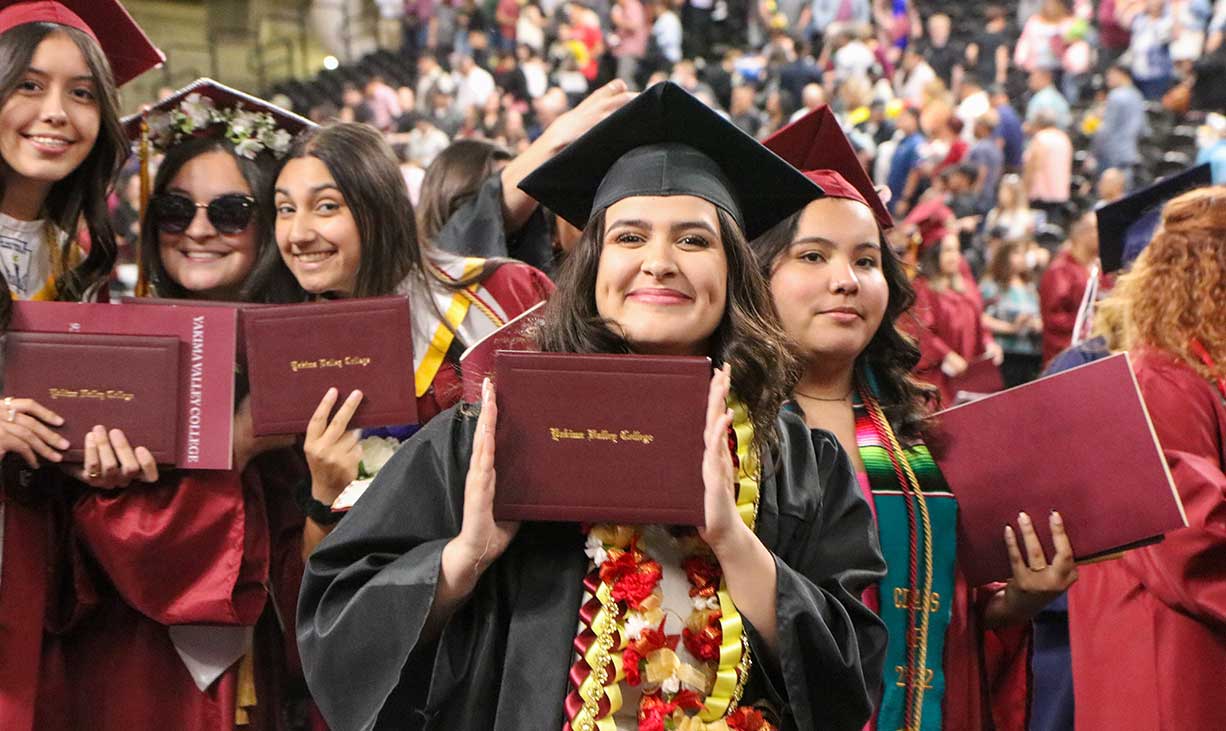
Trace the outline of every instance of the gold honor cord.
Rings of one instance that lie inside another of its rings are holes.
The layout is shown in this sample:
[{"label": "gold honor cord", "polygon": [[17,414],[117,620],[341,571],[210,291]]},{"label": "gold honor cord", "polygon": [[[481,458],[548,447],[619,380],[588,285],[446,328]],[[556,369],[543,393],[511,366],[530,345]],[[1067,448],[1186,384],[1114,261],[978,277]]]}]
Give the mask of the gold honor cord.
[{"label": "gold honor cord", "polygon": [[[897,455],[907,479],[913,487],[916,503],[919,510],[924,542],[924,559],[921,597],[931,597],[933,578],[932,531],[930,518],[922,488],[904,452],[875,397],[865,392],[861,397],[869,409],[874,420],[881,424],[881,430],[888,439],[890,449]],[[917,640],[919,650],[916,672],[907,680],[915,690],[915,701],[906,727],[908,731],[920,731],[923,709],[922,703],[926,688],[925,678],[930,612],[922,610]]]}]

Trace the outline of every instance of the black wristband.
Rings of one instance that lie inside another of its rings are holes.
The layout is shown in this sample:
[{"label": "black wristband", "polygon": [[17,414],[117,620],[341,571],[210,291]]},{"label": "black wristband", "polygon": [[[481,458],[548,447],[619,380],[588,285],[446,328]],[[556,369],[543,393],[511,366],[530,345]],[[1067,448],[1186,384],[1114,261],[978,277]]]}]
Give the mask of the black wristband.
[{"label": "black wristband", "polygon": [[334,525],[344,516],[344,512],[337,512],[332,510],[330,505],[325,504],[315,499],[312,493],[312,479],[308,476],[299,483],[296,490],[296,502],[306,516],[319,525]]}]

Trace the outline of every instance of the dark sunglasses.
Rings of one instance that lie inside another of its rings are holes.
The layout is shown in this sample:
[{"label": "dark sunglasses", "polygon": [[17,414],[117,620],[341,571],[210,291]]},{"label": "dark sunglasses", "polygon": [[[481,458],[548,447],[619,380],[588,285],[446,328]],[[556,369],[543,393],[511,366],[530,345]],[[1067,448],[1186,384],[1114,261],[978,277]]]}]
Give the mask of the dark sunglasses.
[{"label": "dark sunglasses", "polygon": [[187,197],[179,194],[160,194],[150,199],[150,213],[159,232],[180,234],[187,230],[195,216],[198,208],[205,208],[207,217],[216,230],[224,234],[237,234],[246,229],[254,216],[255,202],[253,197],[241,194],[226,194],[215,198],[206,204],[198,203]]}]

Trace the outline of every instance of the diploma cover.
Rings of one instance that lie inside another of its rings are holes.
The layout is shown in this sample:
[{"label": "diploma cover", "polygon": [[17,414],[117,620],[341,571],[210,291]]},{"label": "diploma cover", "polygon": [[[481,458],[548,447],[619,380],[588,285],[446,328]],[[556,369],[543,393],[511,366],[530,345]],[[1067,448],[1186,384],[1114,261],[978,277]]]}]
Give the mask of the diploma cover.
[{"label": "diploma cover", "polygon": [[485,378],[494,376],[495,355],[498,350],[517,351],[539,351],[531,336],[531,331],[540,324],[542,312],[546,302],[540,302],[509,321],[502,327],[473,344],[460,355],[463,395],[463,401],[470,403],[478,403],[481,399],[482,384]]},{"label": "diploma cover", "polygon": [[[123,304],[22,301],[13,303],[13,318],[9,331],[115,335],[174,336],[180,340],[178,405],[168,404],[164,407],[177,413],[179,419],[177,456],[172,462],[181,469],[231,469],[233,453],[232,437],[235,381],[236,313],[231,308],[183,305]],[[143,446],[129,437],[133,447]]]},{"label": "diploma cover", "polygon": [[[1029,513],[1049,559],[1053,552],[1047,517],[1052,509],[1061,512],[1077,561],[1088,561],[1161,539],[1164,533],[1186,526],[1186,517],[1126,354],[1119,354],[940,412],[932,417],[926,443],[958,501],[958,564],[972,586],[1009,578],[1011,571],[1003,538],[1003,526],[1012,524],[1016,533],[1018,512]],[[1018,532],[1019,547],[1025,550]]]},{"label": "diploma cover", "polygon": [[701,357],[566,354],[498,351],[495,356],[495,378],[498,413],[495,456],[497,480],[493,511],[497,520],[522,520],[704,525],[704,486],[701,473],[706,403],[712,371],[710,361]]},{"label": "diploma cover", "polygon": [[328,389],[335,386],[339,391],[338,406],[355,388],[365,395],[349,424],[350,428],[416,424],[417,419],[409,301],[404,295],[284,305],[270,305],[242,311],[254,434],[260,435],[305,433],[310,418]]},{"label": "diploma cover", "polygon": [[55,429],[72,443],[64,453],[66,462],[83,462],[84,437],[97,425],[122,430],[132,446],[145,446],[159,464],[176,463],[179,426],[179,380],[180,340],[173,336],[95,335],[11,332],[5,337],[5,395],[33,399],[61,416],[65,424]]}]

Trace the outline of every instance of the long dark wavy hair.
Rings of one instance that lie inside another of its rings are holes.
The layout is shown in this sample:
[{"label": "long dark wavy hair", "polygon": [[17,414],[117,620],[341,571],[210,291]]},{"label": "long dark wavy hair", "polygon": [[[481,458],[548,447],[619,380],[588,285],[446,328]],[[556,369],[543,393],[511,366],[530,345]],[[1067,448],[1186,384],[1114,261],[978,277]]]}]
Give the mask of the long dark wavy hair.
[{"label": "long dark wavy hair", "polygon": [[425,171],[417,213],[418,231],[423,240],[434,243],[437,235],[456,211],[476,195],[484,183],[495,171],[498,164],[510,161],[515,156],[504,147],[484,140],[462,139],[456,141],[440,153]]},{"label": "long dark wavy hair", "polygon": [[[94,80],[100,123],[98,137],[86,159],[67,176],[52,185],[43,209],[46,219],[69,236],[58,253],[62,274],[55,281],[56,299],[66,301],[80,300],[94,287],[109,277],[117,255],[117,246],[108,211],[107,195],[129,153],[128,142],[120,123],[118,96],[110,66],[98,43],[80,30],[54,23],[41,22],[20,25],[0,35],[0,106],[6,103],[22,80],[40,43],[54,33],[62,33],[71,40],[81,52]],[[76,266],[69,266],[78,226],[83,219],[90,241],[89,252]],[[9,286],[2,286],[0,297],[10,298]]]},{"label": "long dark wavy hair", "polygon": [[[878,389],[877,396],[888,421],[901,440],[910,441],[922,439],[922,421],[931,411],[935,403],[935,390],[912,378],[910,372],[920,359],[920,352],[916,342],[899,328],[900,319],[911,316],[908,312],[915,302],[915,293],[897,256],[886,242],[881,240],[882,268],[888,290],[888,302],[881,324],[856,360],[856,371],[870,370],[876,378]],[[795,239],[802,209],[757,238],[750,245],[757,259],[760,273],[768,282],[778,259],[785,254]]]},{"label": "long dark wavy hair", "polygon": [[[774,313],[767,283],[755,265],[752,254],[739,226],[726,212],[718,210],[721,238],[727,263],[727,295],[724,315],[711,338],[710,356],[716,365],[731,364],[732,389],[745,405],[753,422],[756,448],[765,456],[777,443],[775,419],[800,374],[798,363],[787,344],[787,339]],[[634,348],[598,312],[595,296],[595,284],[603,246],[605,209],[592,215],[577,246],[564,262],[537,335],[538,345],[546,352],[599,353],[630,353]]]},{"label": "long dark wavy hair", "polygon": [[[256,202],[251,226],[254,230],[257,249],[257,262],[268,248],[276,254],[273,238],[273,201],[271,197],[273,172],[277,162],[267,153],[262,153],[253,160],[237,154],[232,143],[222,138],[190,138],[172,146],[166,153],[151,188],[151,197],[164,193],[170,182],[188,162],[207,153],[222,152],[230,156],[236,163]],[[140,234],[140,264],[142,273],[153,286],[159,297],[189,299],[193,297],[192,293],[170,278],[161,260],[157,222],[152,215],[145,214],[141,223]],[[246,299],[247,295],[240,295],[240,299]]]},{"label": "long dark wavy hair", "polygon": [[[272,186],[290,160],[314,156],[324,163],[333,177],[353,216],[361,241],[361,252],[353,297],[369,297],[393,294],[408,277],[415,277],[423,287],[432,281],[450,289],[459,289],[484,280],[503,260],[487,260],[485,267],[471,277],[456,281],[436,277],[427,265],[430,248],[418,235],[414,211],[396,156],[378,131],[365,123],[336,122],[306,131],[297,138],[272,179]],[[252,285],[255,292],[279,290],[283,287],[297,287],[298,299],[306,299],[306,294],[293,280],[276,247],[269,247],[258,263]]]}]

